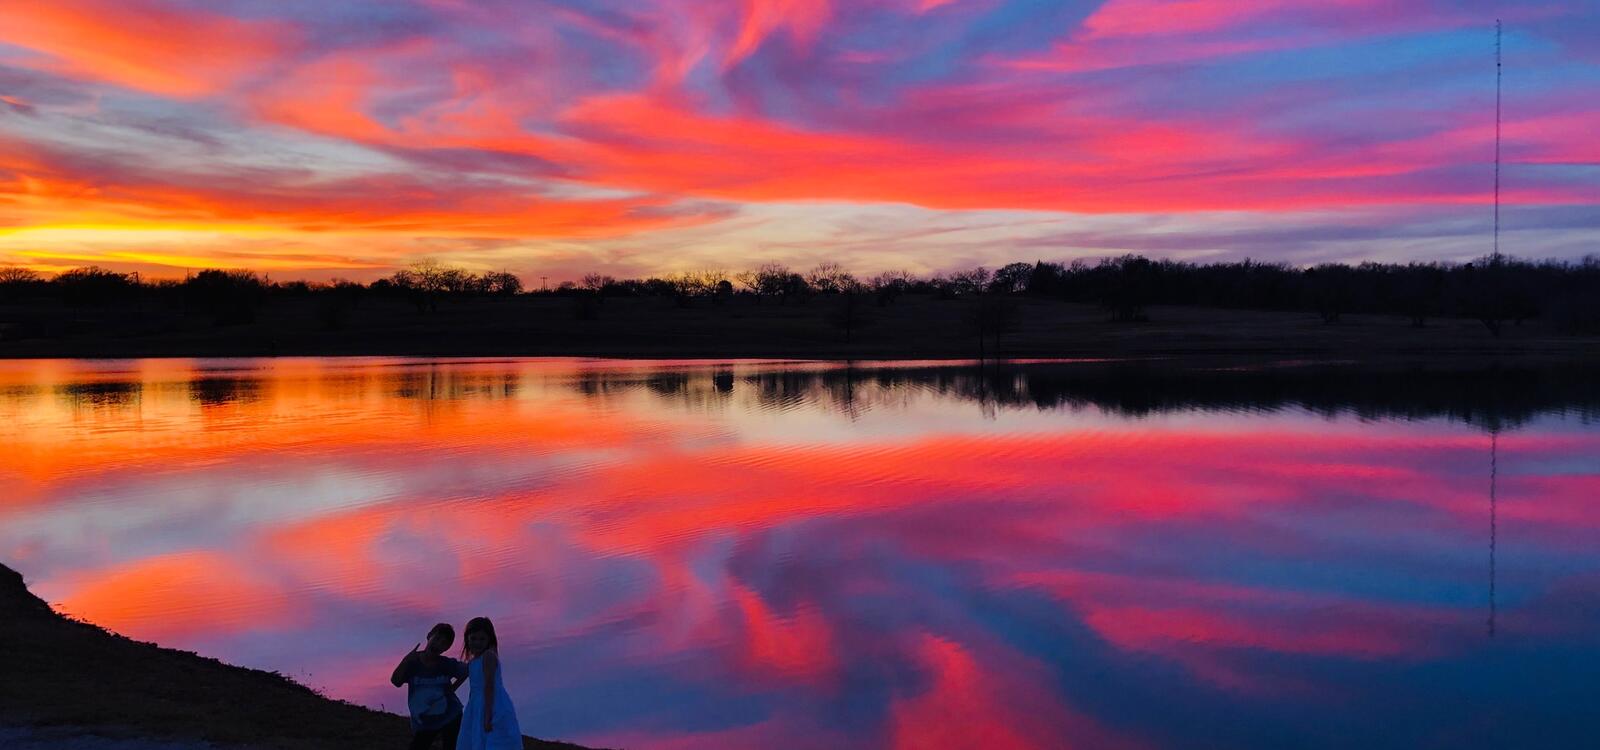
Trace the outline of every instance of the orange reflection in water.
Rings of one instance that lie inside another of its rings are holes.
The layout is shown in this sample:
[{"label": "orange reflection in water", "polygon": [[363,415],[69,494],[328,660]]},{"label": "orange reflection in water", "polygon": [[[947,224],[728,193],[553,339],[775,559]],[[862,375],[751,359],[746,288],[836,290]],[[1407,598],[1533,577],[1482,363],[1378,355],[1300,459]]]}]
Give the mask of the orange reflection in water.
[{"label": "orange reflection in water", "polygon": [[[5,419],[8,450],[0,454],[0,478],[16,490],[0,499],[0,508],[51,498],[54,484],[90,480],[104,473],[168,472],[271,455],[386,455],[421,451],[506,451],[517,448],[557,451],[616,446],[663,426],[639,421],[640,415],[616,412],[600,418],[574,394],[531,401],[516,397],[525,375],[493,364],[444,368],[383,364],[365,368],[318,366],[315,360],[277,364],[264,373],[241,368],[256,360],[222,369],[205,369],[206,361],[140,360],[125,369],[78,371],[56,362],[42,363],[36,373],[17,363],[0,369],[0,418]],[[694,425],[674,424],[673,429],[694,431]]]},{"label": "orange reflection in water", "polygon": [[[1443,422],[1361,424],[1290,413],[1139,422],[1088,409],[1004,412],[990,419],[957,397],[915,390],[854,416],[800,393],[777,410],[743,399],[769,365],[700,367],[525,362],[447,365],[388,362],[337,367],[313,363],[228,377],[194,364],[136,368],[138,387],[107,386],[131,375],[80,375],[65,392],[57,374],[11,373],[0,406],[24,452],[0,458],[0,470],[25,488],[0,503],[0,552],[66,610],[127,633],[291,673],[311,672],[333,695],[393,706],[382,665],[432,623],[488,614],[496,620],[529,730],[606,744],[672,747],[1169,747],[1195,729],[1184,717],[1222,711],[1249,731],[1224,744],[1254,747],[1284,723],[1382,710],[1395,700],[1370,683],[1406,686],[1429,668],[1480,666],[1486,615],[1488,437],[1470,427]],[[1595,621],[1568,602],[1600,592],[1592,538],[1600,519],[1600,434],[1553,424],[1496,437],[1501,635],[1591,653]]]},{"label": "orange reflection in water", "polygon": [[112,630],[158,641],[180,640],[203,633],[234,632],[260,628],[281,629],[303,621],[288,592],[260,577],[236,560],[220,552],[206,550],[150,557],[92,572],[67,585],[72,593],[56,605],[67,613]]}]

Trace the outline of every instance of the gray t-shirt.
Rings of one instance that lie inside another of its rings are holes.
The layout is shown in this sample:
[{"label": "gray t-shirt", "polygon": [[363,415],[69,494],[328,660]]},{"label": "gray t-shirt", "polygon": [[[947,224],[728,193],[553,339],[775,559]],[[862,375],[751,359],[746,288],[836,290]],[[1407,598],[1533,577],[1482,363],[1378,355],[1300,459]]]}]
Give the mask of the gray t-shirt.
[{"label": "gray t-shirt", "polygon": [[431,731],[440,729],[460,716],[462,712],[462,703],[448,687],[453,679],[467,677],[467,666],[458,660],[443,656],[436,657],[431,665],[420,656],[411,660],[404,681],[408,686],[408,704],[413,731]]}]

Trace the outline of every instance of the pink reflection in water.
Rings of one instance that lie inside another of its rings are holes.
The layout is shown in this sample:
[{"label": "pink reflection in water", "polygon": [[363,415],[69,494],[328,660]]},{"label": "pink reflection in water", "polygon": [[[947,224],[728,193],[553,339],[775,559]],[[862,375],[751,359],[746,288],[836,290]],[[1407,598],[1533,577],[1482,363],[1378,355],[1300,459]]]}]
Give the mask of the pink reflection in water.
[{"label": "pink reflection in water", "polygon": [[[1213,736],[1227,746],[1261,746],[1392,709],[1394,693],[1433,684],[1432,672],[1514,670],[1487,662],[1488,437],[1475,427],[1443,421],[1364,423],[1297,413],[1125,419],[1094,408],[989,412],[956,395],[900,384],[851,394],[874,408],[850,413],[806,390],[763,402],[759,375],[791,366],[514,362],[439,364],[390,361],[232,367],[169,364],[84,373],[58,363],[6,370],[0,433],[20,450],[0,459],[0,475],[19,490],[0,502],[0,553],[63,609],[131,635],[300,676],[335,695],[379,706],[402,702],[385,681],[389,665],[436,620],[496,619],[525,727],[536,734],[639,747],[1172,747],[1222,717],[1239,727]],[[1600,522],[1600,431],[1554,419],[1497,438],[1498,637],[1594,660],[1596,614],[1572,603],[1600,592],[1593,533]],[[1414,710],[1394,739],[1436,735],[1439,705]]]}]

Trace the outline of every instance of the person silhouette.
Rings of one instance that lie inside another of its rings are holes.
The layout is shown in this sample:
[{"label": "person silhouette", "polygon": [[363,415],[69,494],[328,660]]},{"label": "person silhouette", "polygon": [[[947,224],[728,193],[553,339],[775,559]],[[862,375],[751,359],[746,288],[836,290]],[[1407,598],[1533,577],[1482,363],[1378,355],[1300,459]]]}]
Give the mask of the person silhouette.
[{"label": "person silhouette", "polygon": [[503,675],[497,649],[498,643],[492,622],[487,617],[477,617],[469,621],[464,629],[462,659],[467,662],[470,690],[468,702],[463,713],[456,747],[462,750],[520,750],[524,745],[514,706],[504,686]]},{"label": "person silhouette", "polygon": [[442,654],[454,643],[455,631],[448,623],[438,623],[427,633],[425,650],[420,643],[402,659],[393,672],[391,681],[396,687],[408,685],[408,705],[413,733],[411,750],[426,750],[433,745],[435,738],[439,739],[444,750],[456,749],[464,707],[454,693],[468,675],[467,664]]}]

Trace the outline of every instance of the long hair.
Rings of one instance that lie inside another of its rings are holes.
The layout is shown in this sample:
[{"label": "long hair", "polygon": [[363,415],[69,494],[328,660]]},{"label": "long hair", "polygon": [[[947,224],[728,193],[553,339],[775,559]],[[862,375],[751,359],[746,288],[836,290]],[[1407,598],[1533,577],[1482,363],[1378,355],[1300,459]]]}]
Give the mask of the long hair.
[{"label": "long hair", "polygon": [[480,631],[486,634],[488,641],[488,645],[485,650],[490,649],[497,649],[498,643],[493,624],[487,617],[475,617],[468,622],[464,629],[462,639],[462,661],[469,661],[480,654],[471,651],[468,645],[473,634]]}]

